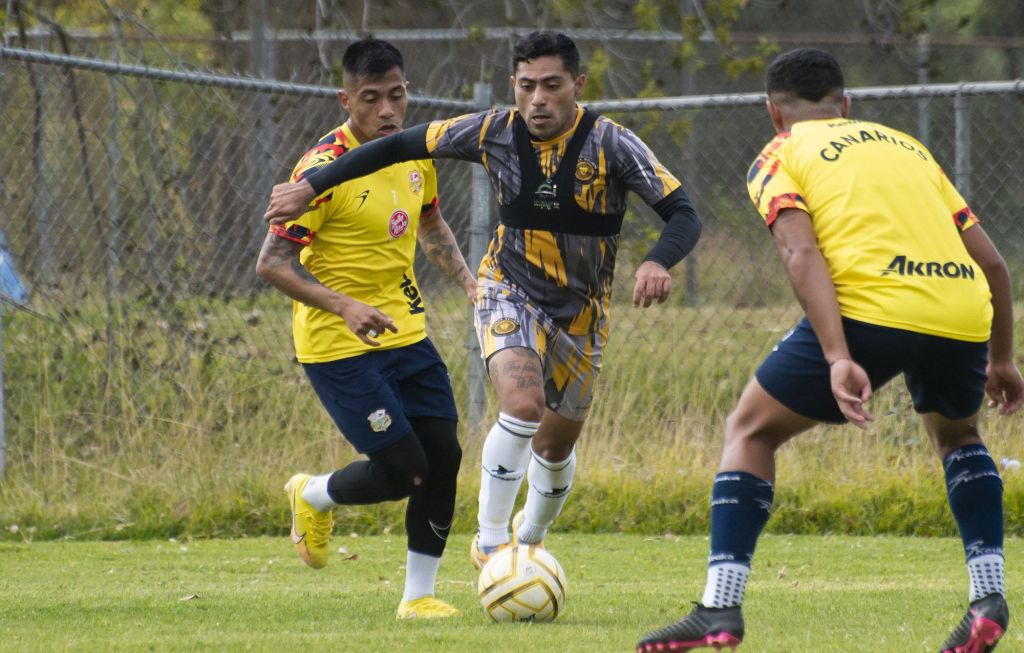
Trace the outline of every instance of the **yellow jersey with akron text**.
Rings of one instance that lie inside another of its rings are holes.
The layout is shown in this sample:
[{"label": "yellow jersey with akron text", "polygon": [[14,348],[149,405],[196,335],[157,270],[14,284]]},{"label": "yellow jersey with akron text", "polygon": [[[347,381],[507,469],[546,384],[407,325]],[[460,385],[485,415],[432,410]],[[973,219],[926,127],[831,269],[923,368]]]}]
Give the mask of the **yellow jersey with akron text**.
[{"label": "yellow jersey with akron text", "polygon": [[[432,214],[438,207],[436,173],[432,159],[397,164],[329,189],[313,201],[311,210],[293,222],[271,227],[272,233],[305,245],[300,254],[301,264],[325,286],[376,308],[392,319],[399,333],[386,331],[374,340],[382,344],[379,349],[364,344],[338,315],[297,302],[293,302],[293,336],[297,360],[304,363],[326,362],[354,356],[373,350],[395,348],[415,343],[425,338],[425,305],[413,271],[417,229],[420,217]],[[290,179],[297,182],[309,171],[327,164],[360,144],[345,123],[326,135],[300,159]]]},{"label": "yellow jersey with akron text", "polygon": [[796,208],[808,213],[835,286],[841,314],[857,321],[965,341],[980,342],[989,340],[992,316],[991,294],[983,272],[968,253],[960,235],[979,221],[926,148],[911,136],[877,123],[838,118],[796,122],[789,131],[780,133],[763,150],[748,171],[748,194],[769,227],[783,209]]}]

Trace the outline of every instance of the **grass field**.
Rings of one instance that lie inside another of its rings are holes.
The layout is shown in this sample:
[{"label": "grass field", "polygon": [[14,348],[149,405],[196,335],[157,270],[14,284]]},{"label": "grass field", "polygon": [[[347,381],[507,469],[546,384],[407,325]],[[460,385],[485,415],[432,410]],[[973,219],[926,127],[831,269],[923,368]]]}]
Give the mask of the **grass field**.
[{"label": "grass field", "polygon": [[[707,541],[701,537],[554,534],[547,541],[567,570],[569,586],[566,609],[554,624],[490,624],[475,600],[475,574],[467,560],[468,535],[454,536],[441,569],[438,593],[464,611],[461,618],[443,622],[398,622],[393,618],[403,584],[404,537],[387,535],[367,537],[336,536],[332,542],[333,559],[326,569],[317,572],[302,566],[285,538],[180,541],[0,543],[0,637],[3,651],[422,651],[535,653],[632,651],[638,636],[677,618],[702,591]],[[740,650],[750,653],[849,653],[868,650],[890,653],[934,653],[965,610],[966,578],[960,541],[948,538],[766,536],[761,540],[745,611],[748,636]],[[1010,564],[1008,574],[1011,608],[1024,600],[1021,566]],[[999,652],[1024,651],[1024,629],[1016,629],[1012,627]],[[1015,538],[1007,541],[1007,558],[1012,561],[1024,556],[1024,542]]]}]

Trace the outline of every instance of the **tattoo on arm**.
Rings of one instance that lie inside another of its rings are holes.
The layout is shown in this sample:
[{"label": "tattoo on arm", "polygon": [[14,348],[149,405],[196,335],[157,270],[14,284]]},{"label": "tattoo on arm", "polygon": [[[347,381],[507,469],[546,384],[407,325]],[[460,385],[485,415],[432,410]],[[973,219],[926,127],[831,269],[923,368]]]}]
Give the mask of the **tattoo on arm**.
[{"label": "tattoo on arm", "polygon": [[418,239],[423,252],[431,262],[446,274],[454,283],[463,284],[466,280],[473,281],[472,275],[468,268],[461,252],[447,224],[440,215],[436,214],[421,220],[418,235]]},{"label": "tattoo on arm", "polygon": [[297,257],[292,259],[292,269],[299,277],[306,281],[313,283],[320,284],[319,280],[303,266]]},{"label": "tattoo on arm", "polygon": [[269,232],[259,253],[259,264],[266,268],[282,268],[290,265],[293,272],[305,281],[319,284],[320,282],[300,263],[298,255],[302,248],[302,244],[281,237]]}]

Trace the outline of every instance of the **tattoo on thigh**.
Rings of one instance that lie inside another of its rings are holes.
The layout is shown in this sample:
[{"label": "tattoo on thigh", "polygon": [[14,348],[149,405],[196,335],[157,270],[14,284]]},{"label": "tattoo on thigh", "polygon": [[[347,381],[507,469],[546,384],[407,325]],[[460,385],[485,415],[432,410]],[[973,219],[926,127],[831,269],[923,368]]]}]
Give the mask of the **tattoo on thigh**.
[{"label": "tattoo on thigh", "polygon": [[521,353],[517,353],[518,359],[505,362],[500,371],[500,375],[511,382],[519,389],[532,388],[538,388],[542,386],[542,369],[534,354],[528,350]]}]

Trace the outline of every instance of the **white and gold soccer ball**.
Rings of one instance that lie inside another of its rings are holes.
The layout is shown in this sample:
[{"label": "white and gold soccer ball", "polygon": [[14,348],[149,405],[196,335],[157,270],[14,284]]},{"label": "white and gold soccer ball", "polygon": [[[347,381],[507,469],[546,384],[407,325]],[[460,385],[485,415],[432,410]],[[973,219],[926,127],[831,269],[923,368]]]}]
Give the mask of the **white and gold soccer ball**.
[{"label": "white and gold soccer ball", "polygon": [[484,611],[495,622],[518,621],[531,621],[544,622],[554,620],[563,609],[565,600],[566,578],[562,567],[552,554],[543,548],[532,545],[519,545],[505,548],[492,555],[481,571],[478,582],[478,595]]}]

